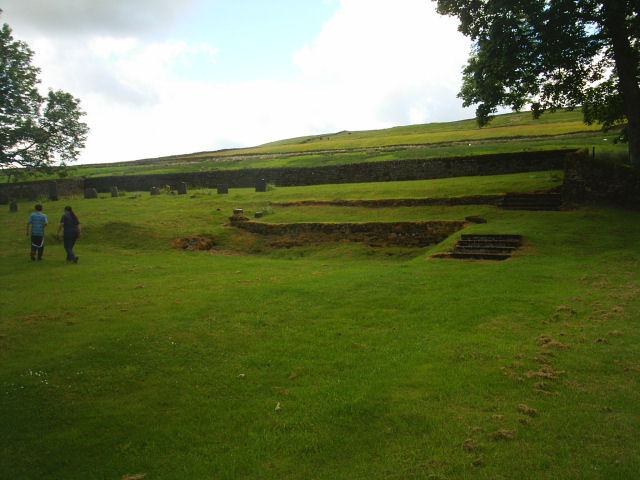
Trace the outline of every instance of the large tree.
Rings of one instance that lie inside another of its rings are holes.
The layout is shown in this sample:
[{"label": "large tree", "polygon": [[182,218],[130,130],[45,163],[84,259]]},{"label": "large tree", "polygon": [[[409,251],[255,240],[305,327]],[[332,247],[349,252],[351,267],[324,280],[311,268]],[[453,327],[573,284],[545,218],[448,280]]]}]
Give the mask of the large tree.
[{"label": "large tree", "polygon": [[21,172],[47,169],[55,165],[62,165],[75,160],[83,147],[88,131],[87,125],[80,120],[84,113],[79,106],[79,101],[67,92],[50,90],[46,96],[41,95],[37,87],[40,82],[38,77],[40,70],[32,64],[33,52],[26,43],[13,39],[11,28],[5,23],[0,30],[0,169],[6,173],[17,171]]},{"label": "large tree", "polygon": [[459,17],[459,30],[473,41],[472,52],[463,73],[463,85],[459,95],[467,106],[478,104],[476,115],[480,124],[485,125],[500,105],[519,110],[529,104],[535,116],[562,107],[582,107],[586,123],[600,122],[606,127],[627,123],[630,157],[634,165],[640,167],[640,90],[639,86],[640,44],[640,0],[436,0],[439,13]]}]

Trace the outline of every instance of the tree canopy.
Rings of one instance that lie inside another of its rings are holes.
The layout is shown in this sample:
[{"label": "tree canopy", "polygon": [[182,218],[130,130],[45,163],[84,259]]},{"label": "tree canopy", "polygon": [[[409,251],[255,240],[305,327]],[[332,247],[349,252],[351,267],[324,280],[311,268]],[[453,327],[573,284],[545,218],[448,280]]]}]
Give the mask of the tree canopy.
[{"label": "tree canopy", "polygon": [[86,124],[80,120],[84,113],[80,108],[78,100],[67,92],[49,90],[46,96],[41,95],[38,89],[40,70],[32,64],[33,51],[22,41],[14,40],[11,28],[5,23],[0,29],[0,169],[6,172],[17,169],[23,171],[47,169],[55,165],[62,165],[75,160],[83,147],[89,130]]},{"label": "tree canopy", "polygon": [[459,17],[459,30],[473,41],[472,51],[463,73],[463,85],[459,94],[466,106],[477,104],[476,116],[481,125],[487,124],[500,105],[519,110],[530,104],[534,115],[539,116],[543,111],[566,107],[582,107],[586,123],[602,123],[605,128],[626,123],[631,160],[636,166],[640,166],[640,90],[639,86],[640,46],[640,0],[436,0],[439,13]]}]

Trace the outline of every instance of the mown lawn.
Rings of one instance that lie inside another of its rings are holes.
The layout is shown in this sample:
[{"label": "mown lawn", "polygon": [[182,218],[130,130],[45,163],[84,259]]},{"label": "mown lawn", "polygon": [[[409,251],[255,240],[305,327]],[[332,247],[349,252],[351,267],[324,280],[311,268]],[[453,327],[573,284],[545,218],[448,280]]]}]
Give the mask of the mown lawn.
[{"label": "mown lawn", "polygon": [[[71,204],[83,223],[85,235],[76,246],[79,264],[65,264],[62,246],[49,236],[43,262],[30,262],[24,225],[32,202],[20,202],[18,214],[1,211],[0,268],[4,285],[0,297],[0,479],[283,479],[496,479],[630,479],[640,471],[640,365],[637,354],[640,343],[640,213],[592,206],[557,212],[507,211],[485,206],[455,207],[455,218],[482,212],[490,222],[468,227],[464,232],[521,233],[526,245],[513,259],[496,263],[431,259],[429,254],[449,250],[456,238],[425,249],[377,249],[347,242],[271,251],[259,239],[225,225],[234,207],[257,212],[272,200],[444,196],[542,188],[557,185],[557,173],[532,174],[379,184],[278,188],[261,195],[249,189],[233,190],[226,196],[203,190],[184,195],[151,197],[148,193],[128,193],[119,198],[69,199],[44,204],[51,234],[65,204]],[[436,210],[283,208],[274,208],[264,221],[349,220],[431,219]],[[215,253],[174,250],[172,239],[196,233],[212,235],[218,242]]]}]

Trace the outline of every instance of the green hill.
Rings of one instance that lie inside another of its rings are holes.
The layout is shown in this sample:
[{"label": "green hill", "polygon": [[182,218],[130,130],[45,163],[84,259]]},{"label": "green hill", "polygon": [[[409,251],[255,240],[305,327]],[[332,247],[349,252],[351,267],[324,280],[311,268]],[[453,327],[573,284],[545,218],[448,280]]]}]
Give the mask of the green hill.
[{"label": "green hill", "polygon": [[581,111],[562,111],[548,113],[537,119],[533,119],[531,113],[512,113],[497,116],[489,126],[480,129],[474,119],[451,122],[393,127],[388,129],[363,131],[346,131],[281,140],[254,147],[193,153],[110,164],[75,166],[70,174],[87,176],[175,172],[267,167],[330,165],[371,161],[457,156],[563,148],[595,148],[598,154],[625,157],[626,145],[613,145],[618,132],[612,131],[604,133],[598,125],[587,126],[583,123]]}]

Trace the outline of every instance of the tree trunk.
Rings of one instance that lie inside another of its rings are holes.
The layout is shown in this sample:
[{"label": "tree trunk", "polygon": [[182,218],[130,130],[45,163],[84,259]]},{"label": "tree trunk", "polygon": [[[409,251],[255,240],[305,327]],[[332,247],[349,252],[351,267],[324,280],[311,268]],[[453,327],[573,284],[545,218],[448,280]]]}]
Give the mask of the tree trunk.
[{"label": "tree trunk", "polygon": [[604,0],[603,4],[604,10],[604,24],[611,38],[614,58],[622,95],[624,101],[628,123],[629,154],[631,162],[635,167],[640,168],[640,88],[638,84],[638,57],[631,44],[625,10],[627,1],[619,0]]}]

